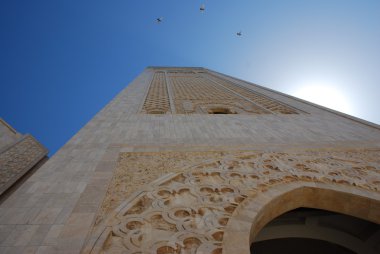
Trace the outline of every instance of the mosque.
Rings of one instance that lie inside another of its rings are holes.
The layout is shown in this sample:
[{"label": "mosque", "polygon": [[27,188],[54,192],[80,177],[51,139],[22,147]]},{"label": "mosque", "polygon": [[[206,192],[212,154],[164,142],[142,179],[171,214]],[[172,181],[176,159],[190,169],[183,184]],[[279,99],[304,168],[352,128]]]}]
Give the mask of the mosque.
[{"label": "mosque", "polygon": [[304,253],[375,254],[380,252],[380,126],[276,91],[204,68],[192,67],[148,67],[122,91],[55,154],[47,160],[47,150],[31,136],[19,134],[4,121],[0,121],[0,181],[0,253],[152,253],[245,254]]}]

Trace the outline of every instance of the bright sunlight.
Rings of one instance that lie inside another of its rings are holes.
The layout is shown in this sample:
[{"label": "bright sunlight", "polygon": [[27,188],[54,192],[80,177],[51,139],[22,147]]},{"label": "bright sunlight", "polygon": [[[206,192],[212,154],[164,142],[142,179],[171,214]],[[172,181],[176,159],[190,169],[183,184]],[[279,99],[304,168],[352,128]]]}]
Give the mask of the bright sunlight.
[{"label": "bright sunlight", "polygon": [[350,114],[354,113],[348,99],[344,94],[344,93],[338,90],[332,86],[320,84],[321,85],[312,85],[314,84],[302,87],[293,94],[295,96],[300,98],[323,106],[332,109],[345,113]]}]

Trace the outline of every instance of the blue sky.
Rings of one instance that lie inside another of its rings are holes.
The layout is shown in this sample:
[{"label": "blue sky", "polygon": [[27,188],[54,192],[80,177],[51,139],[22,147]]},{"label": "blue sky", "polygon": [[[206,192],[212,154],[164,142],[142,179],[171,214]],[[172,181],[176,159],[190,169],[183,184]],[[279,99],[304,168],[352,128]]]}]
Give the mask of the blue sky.
[{"label": "blue sky", "polygon": [[[141,0],[137,1],[119,0],[106,1],[40,0],[31,1],[1,0],[0,5],[0,116],[22,133],[30,133],[43,143],[53,154],[72,136],[147,66],[157,65],[205,67],[237,77],[287,93],[299,96],[373,122],[380,124],[380,103],[378,98],[380,93],[380,1],[322,0],[259,0],[240,0],[236,1],[218,0],[195,1],[187,0]],[[199,6],[204,3],[206,7],[205,13],[199,13]],[[161,16],[165,17],[161,24],[156,24],[155,19]],[[236,32],[242,30],[243,36],[237,37]]]}]

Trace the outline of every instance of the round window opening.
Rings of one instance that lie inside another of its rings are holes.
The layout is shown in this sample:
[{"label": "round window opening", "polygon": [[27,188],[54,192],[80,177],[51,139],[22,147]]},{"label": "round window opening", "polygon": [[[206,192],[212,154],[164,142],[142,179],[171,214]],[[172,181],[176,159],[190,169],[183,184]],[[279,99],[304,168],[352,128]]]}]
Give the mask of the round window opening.
[{"label": "round window opening", "polygon": [[232,110],[228,108],[219,107],[217,108],[213,108],[208,110],[208,113],[211,114],[237,114],[237,112]]}]

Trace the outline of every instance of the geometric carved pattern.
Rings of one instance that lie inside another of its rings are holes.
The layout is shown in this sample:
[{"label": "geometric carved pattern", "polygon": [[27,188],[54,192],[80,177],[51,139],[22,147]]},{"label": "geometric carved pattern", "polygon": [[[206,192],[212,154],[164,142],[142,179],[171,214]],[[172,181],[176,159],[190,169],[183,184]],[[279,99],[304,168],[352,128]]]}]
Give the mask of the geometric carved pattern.
[{"label": "geometric carved pattern", "polygon": [[[246,88],[238,85],[226,79],[205,72],[187,71],[159,71],[154,74],[145,102],[143,106],[142,113],[155,114],[159,113],[161,114],[170,113],[170,101],[173,101],[176,113],[183,114],[199,114],[224,113],[235,114],[239,113],[250,114],[269,114],[273,113],[284,114],[298,114],[297,110],[275,100]],[[172,94],[168,94],[168,87],[172,89]],[[167,76],[169,83],[165,84]]]},{"label": "geometric carved pattern", "polygon": [[[226,226],[238,205],[248,197],[258,195],[277,185],[298,181],[315,182],[321,182],[336,185],[346,185],[379,193],[380,189],[380,150],[359,150],[355,151],[311,151],[299,153],[253,152],[223,152],[205,153],[202,164],[196,161],[202,159],[200,155],[189,163],[196,162],[193,166],[185,166],[191,156],[185,157],[178,152],[172,154],[160,153],[144,155],[144,153],[129,153],[126,161],[120,160],[115,175],[132,174],[136,172],[154,173],[157,177],[157,158],[164,160],[170,158],[177,161],[171,163],[167,161],[163,162],[168,167],[163,172],[174,171],[161,177],[123,200],[118,200],[120,204],[118,208],[106,214],[95,226],[87,246],[88,252],[96,253],[222,253],[222,242]],[[109,188],[116,190],[120,184],[118,177],[114,177]],[[152,167],[147,170],[149,163],[149,157]],[[181,171],[174,168],[182,165]],[[138,164],[139,158],[144,161]]]},{"label": "geometric carved pattern", "polygon": [[170,107],[170,103],[167,89],[166,85],[165,72],[156,72],[150,85],[149,91],[143,106],[142,113],[153,114],[166,114],[167,112],[171,113]]},{"label": "geometric carved pattern", "polygon": [[255,103],[275,113],[288,114],[297,114],[297,111],[274,100],[267,97],[254,92],[244,87],[239,86],[216,76],[207,74],[208,78],[217,82],[221,85],[233,91],[238,93],[243,96],[249,99]]},{"label": "geometric carved pattern", "polygon": [[248,113],[264,114],[269,112],[267,112],[261,108],[239,96],[227,90],[221,86],[197,74],[183,76],[177,75],[175,76],[171,75],[170,78],[174,96],[174,101],[177,113],[208,113],[207,109],[214,107],[224,107],[231,108],[235,111],[238,111]]},{"label": "geometric carved pattern", "polygon": [[0,194],[1,194],[30,169],[48,153],[46,149],[30,135],[25,135],[21,140],[0,154]]}]

